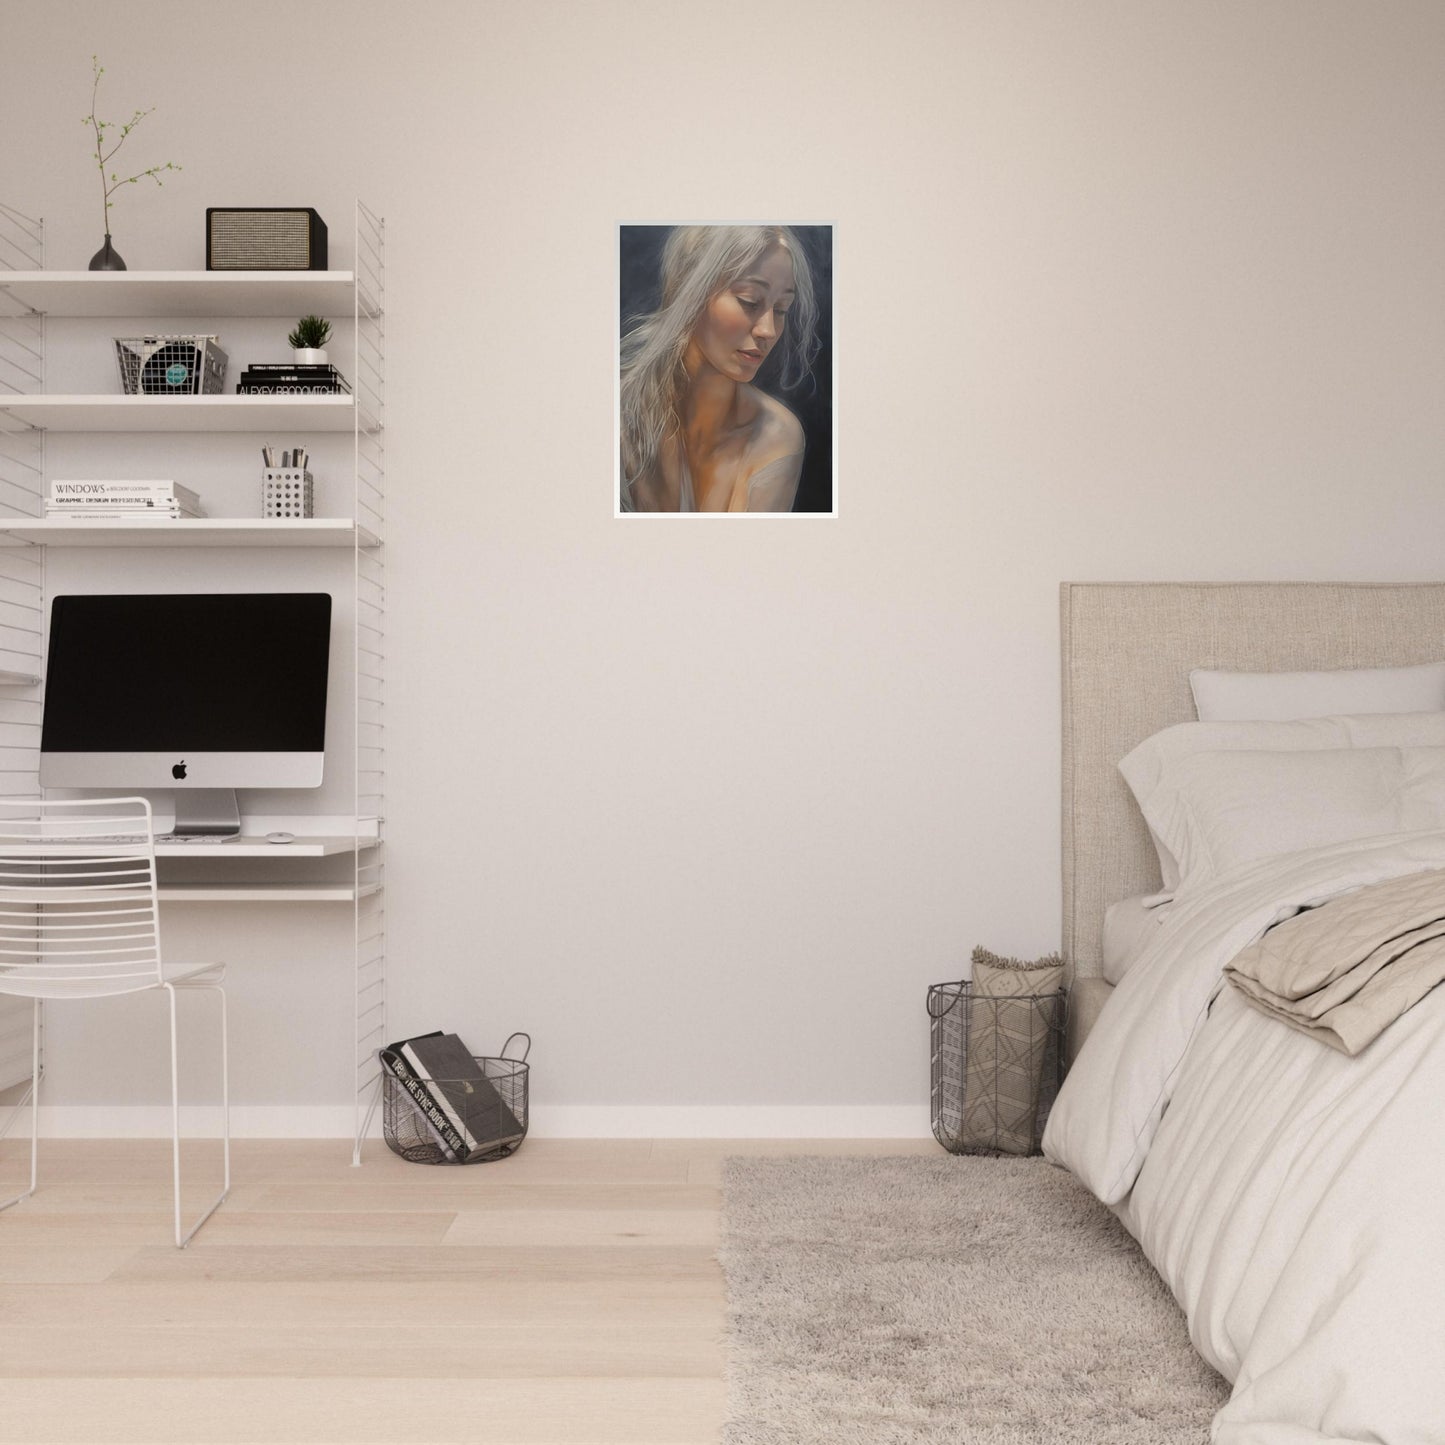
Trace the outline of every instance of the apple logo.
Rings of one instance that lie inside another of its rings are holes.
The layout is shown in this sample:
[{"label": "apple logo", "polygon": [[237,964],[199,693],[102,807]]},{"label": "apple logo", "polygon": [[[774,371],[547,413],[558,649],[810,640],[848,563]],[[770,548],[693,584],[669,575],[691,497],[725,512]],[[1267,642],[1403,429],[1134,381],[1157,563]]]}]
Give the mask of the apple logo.
[{"label": "apple logo", "polygon": [[183,760],[172,767],[172,777],[177,780],[182,780],[186,778],[187,766],[184,760]]}]

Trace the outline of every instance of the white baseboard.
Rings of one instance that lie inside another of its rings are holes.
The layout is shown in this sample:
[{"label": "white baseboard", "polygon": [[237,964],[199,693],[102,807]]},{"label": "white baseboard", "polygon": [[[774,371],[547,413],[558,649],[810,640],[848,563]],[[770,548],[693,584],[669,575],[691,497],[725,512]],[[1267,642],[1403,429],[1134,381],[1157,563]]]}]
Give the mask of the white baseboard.
[{"label": "white baseboard", "polygon": [[[39,1124],[42,1138],[170,1138],[172,1125],[169,1106],[41,1106]],[[233,1105],[229,1114],[232,1138],[354,1138],[356,1124],[354,1111],[346,1106],[251,1106]],[[220,1111],[218,1106],[182,1106],[181,1131],[184,1137],[214,1137],[220,1132]],[[28,1110],[20,1112],[9,1132],[12,1139],[29,1135]],[[380,1112],[374,1117],[372,1133],[380,1137]]]},{"label": "white baseboard", "polygon": [[558,1105],[532,1111],[531,1132],[535,1137],[576,1138],[782,1138],[811,1139],[834,1138],[925,1138],[931,1135],[928,1105],[874,1106],[851,1105],[829,1106],[612,1106]]},{"label": "white baseboard", "polygon": [[[532,1138],[798,1138],[926,1138],[931,1134],[927,1106],[766,1106],[553,1105],[532,1107],[529,1132]],[[41,1106],[40,1133],[49,1138],[169,1138],[172,1116],[167,1106]],[[234,1105],[230,1113],[233,1138],[353,1138],[355,1129],[355,1111],[347,1105],[286,1106]],[[217,1133],[220,1113],[215,1107],[183,1107],[182,1134],[201,1138]],[[27,1110],[12,1122],[11,1139],[29,1134]],[[371,1136],[380,1136],[379,1113],[372,1118]],[[0,1127],[8,1111],[0,1110]]]}]

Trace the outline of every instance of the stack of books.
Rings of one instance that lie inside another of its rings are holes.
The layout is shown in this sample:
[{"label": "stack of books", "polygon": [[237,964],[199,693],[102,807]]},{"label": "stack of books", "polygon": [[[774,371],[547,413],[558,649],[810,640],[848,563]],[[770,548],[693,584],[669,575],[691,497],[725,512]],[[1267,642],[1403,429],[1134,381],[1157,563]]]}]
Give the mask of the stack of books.
[{"label": "stack of books", "polygon": [[340,372],[331,364],[309,364],[277,363],[273,364],[252,364],[244,370],[236,389],[238,394],[273,395],[350,394],[350,386]]},{"label": "stack of books", "polygon": [[448,1161],[463,1162],[474,1156],[491,1154],[519,1142],[527,1131],[458,1036],[438,1031],[392,1043],[379,1051],[381,1065],[409,1094],[419,1117]]},{"label": "stack of books", "polygon": [[54,480],[46,506],[46,517],[93,520],[103,518],[144,517],[151,519],[201,517],[205,515],[198,494],[173,480]]}]

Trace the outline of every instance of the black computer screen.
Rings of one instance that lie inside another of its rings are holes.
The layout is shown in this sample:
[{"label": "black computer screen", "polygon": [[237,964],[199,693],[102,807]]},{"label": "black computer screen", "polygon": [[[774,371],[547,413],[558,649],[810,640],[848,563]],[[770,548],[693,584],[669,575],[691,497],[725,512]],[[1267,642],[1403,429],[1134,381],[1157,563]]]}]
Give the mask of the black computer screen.
[{"label": "black computer screen", "polygon": [[41,752],[115,753],[120,752],[319,752],[324,749],[331,597],[323,593],[63,595],[53,598],[45,679]]}]

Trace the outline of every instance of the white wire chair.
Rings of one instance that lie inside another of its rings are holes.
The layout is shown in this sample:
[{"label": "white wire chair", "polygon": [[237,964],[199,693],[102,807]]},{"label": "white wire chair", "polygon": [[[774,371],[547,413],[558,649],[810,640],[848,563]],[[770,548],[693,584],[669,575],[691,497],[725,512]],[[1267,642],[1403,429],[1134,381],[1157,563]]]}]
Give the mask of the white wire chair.
[{"label": "white wire chair", "polygon": [[[0,799],[0,993],[33,999],[31,1084],[15,1109],[31,1106],[31,1164],[29,1189],[0,1203],[2,1211],[30,1197],[37,1187],[41,1012],[43,1001],[105,997],[162,988],[169,996],[175,1241],[182,1249],[222,1202],[230,1189],[228,1069],[223,964],[202,964],[167,970],[162,965],[159,931],[154,822],[150,805],[144,798],[45,801]],[[184,1234],[181,1207],[180,1130],[176,990],[181,988],[214,990],[220,1001],[223,1190]]]}]

